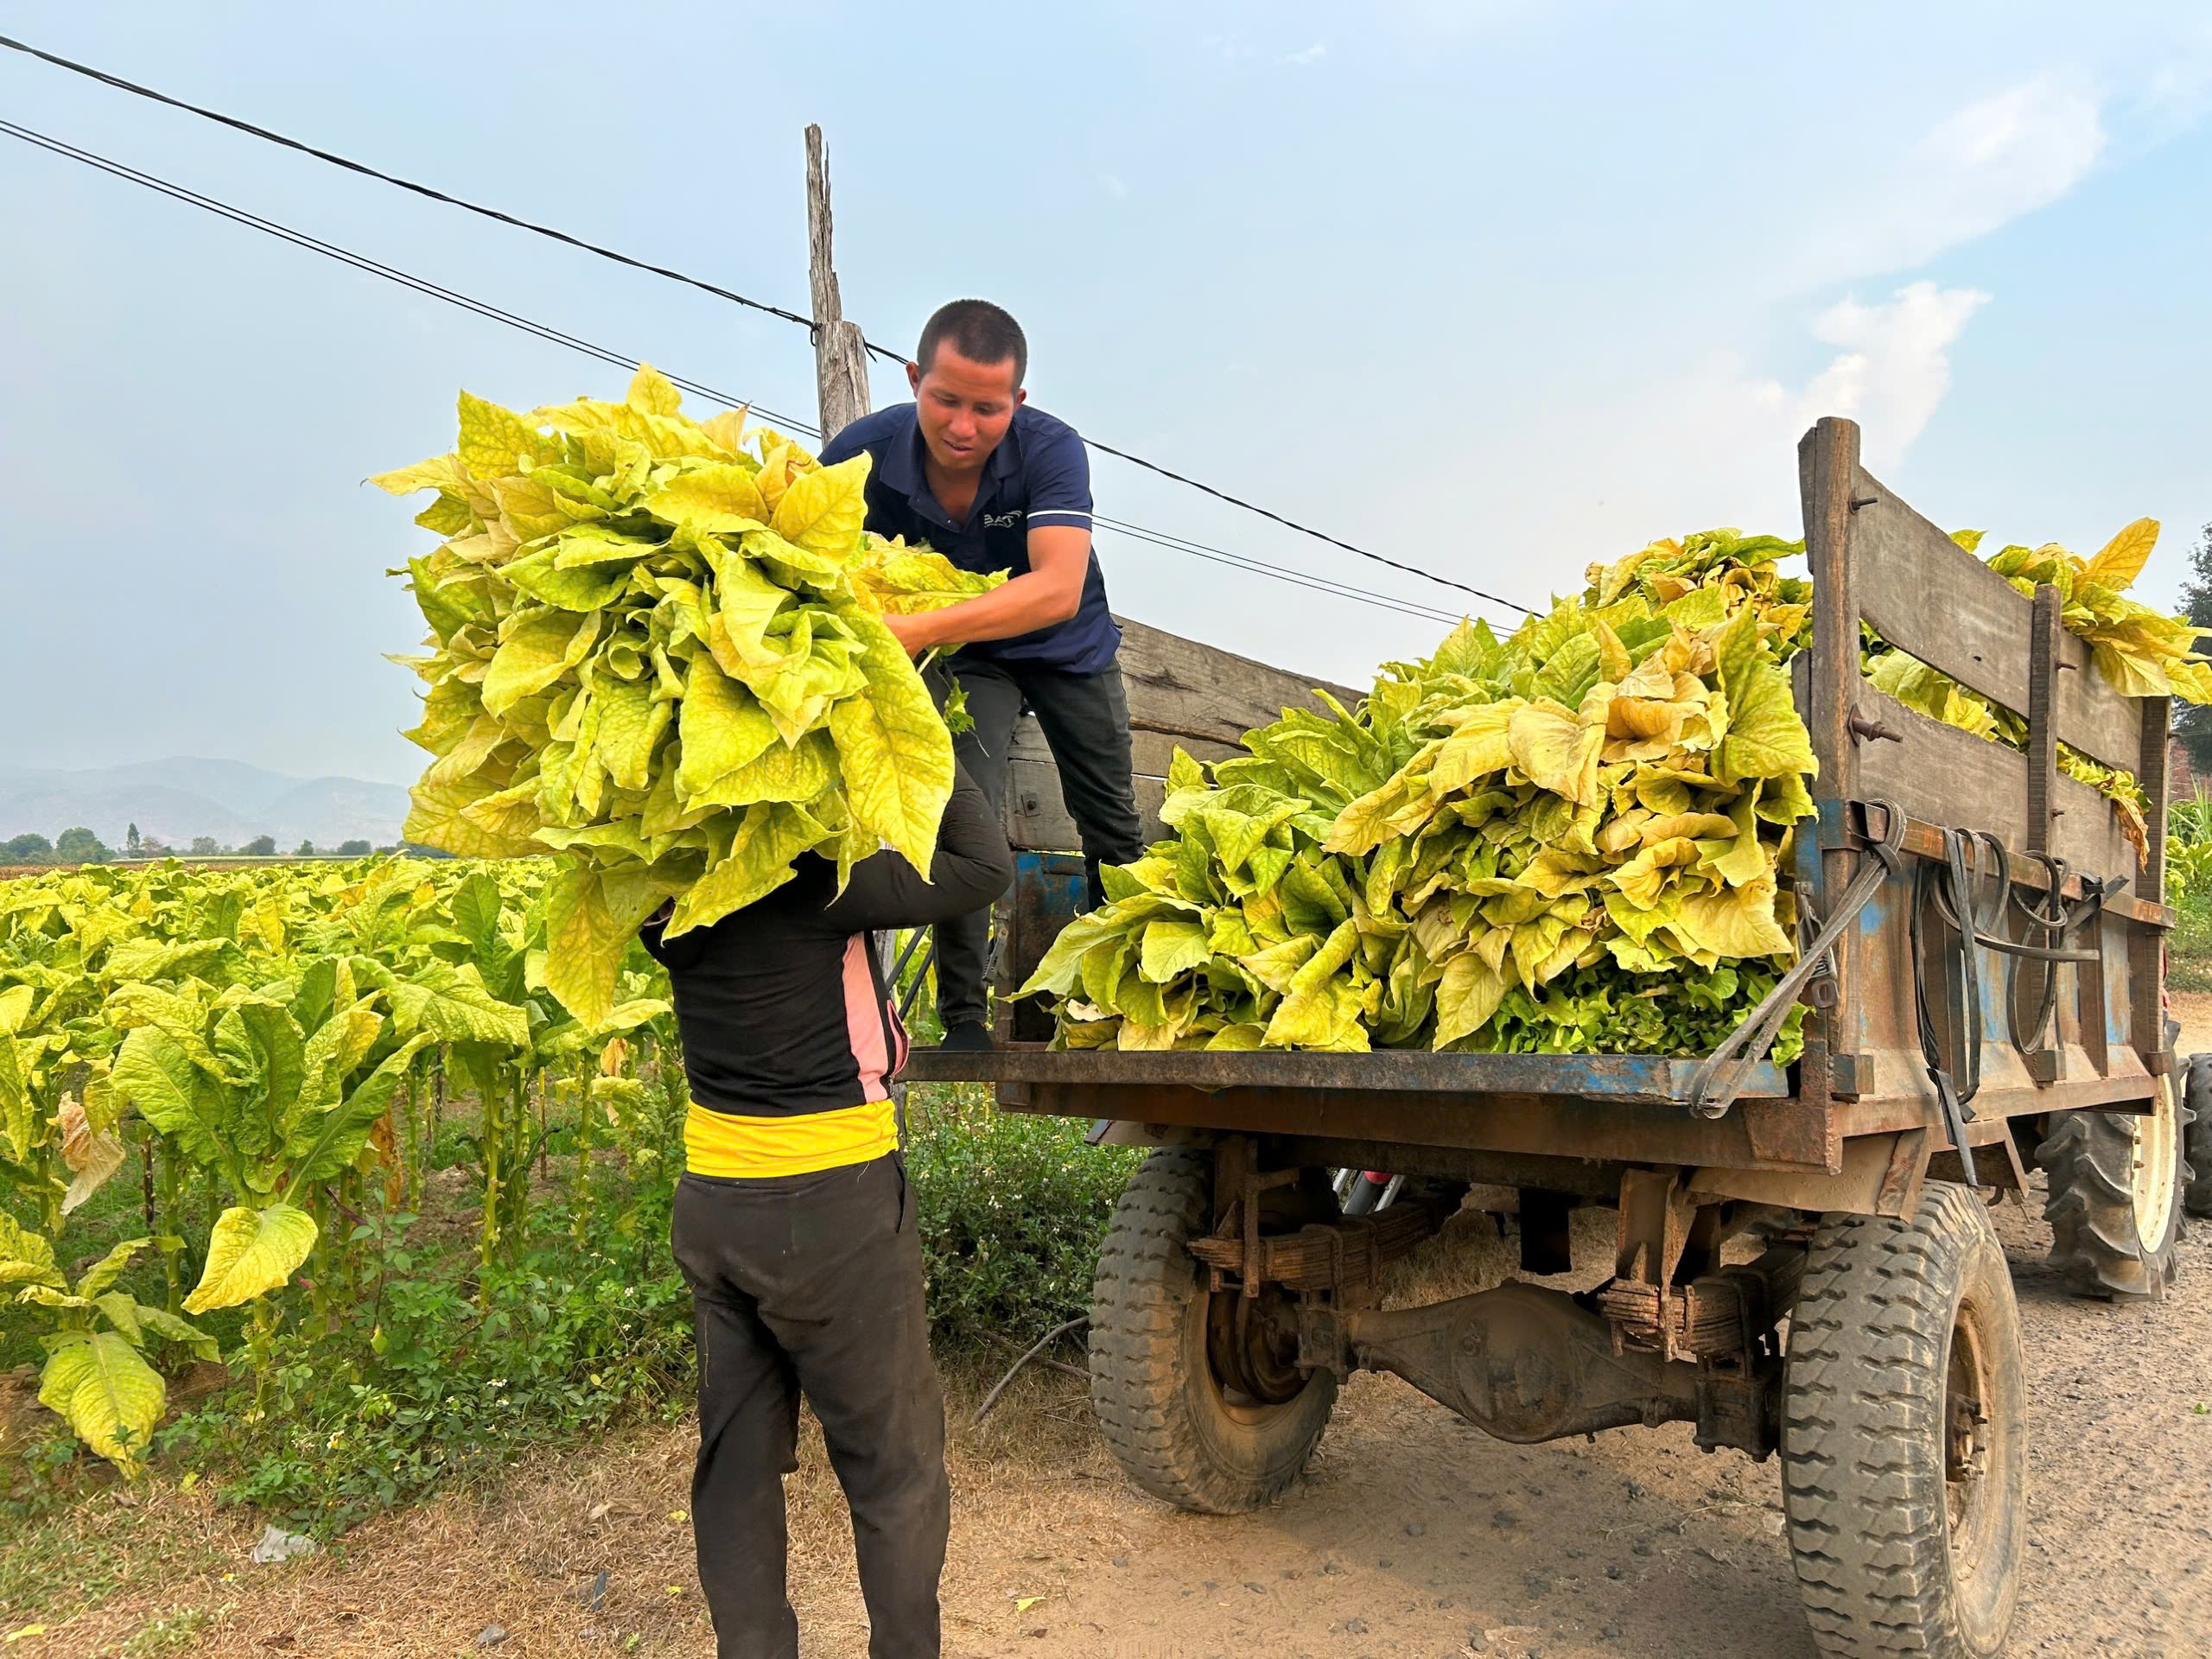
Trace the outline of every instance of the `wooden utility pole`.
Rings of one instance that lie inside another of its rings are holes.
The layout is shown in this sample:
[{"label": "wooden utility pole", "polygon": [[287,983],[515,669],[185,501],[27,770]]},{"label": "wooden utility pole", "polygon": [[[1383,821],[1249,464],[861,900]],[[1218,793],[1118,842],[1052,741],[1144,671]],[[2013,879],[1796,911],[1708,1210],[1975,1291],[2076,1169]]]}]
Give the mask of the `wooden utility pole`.
[{"label": "wooden utility pole", "polygon": [[833,231],[828,171],[820,126],[811,124],[805,129],[810,246],[810,272],[821,429],[824,441],[870,410],[867,357],[860,327],[843,319],[832,252]]}]

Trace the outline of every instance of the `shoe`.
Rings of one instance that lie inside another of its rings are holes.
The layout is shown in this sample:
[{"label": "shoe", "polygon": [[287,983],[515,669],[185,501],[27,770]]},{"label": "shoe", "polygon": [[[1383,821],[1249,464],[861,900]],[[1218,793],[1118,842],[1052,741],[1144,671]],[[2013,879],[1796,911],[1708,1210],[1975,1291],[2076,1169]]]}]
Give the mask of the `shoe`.
[{"label": "shoe", "polygon": [[991,1052],[995,1046],[990,1030],[981,1021],[971,1020],[957,1023],[946,1031],[938,1046],[941,1051],[973,1052]]}]

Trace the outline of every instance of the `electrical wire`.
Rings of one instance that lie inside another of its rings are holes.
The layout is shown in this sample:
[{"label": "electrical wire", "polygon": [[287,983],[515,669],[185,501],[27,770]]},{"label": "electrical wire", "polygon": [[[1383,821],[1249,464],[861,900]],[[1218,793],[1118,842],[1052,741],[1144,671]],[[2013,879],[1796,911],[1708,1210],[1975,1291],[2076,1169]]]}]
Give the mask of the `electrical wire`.
[{"label": "electrical wire", "polygon": [[[369,274],[607,364],[634,372],[639,360],[143,171],[1,118],[0,132]],[[1450,613],[1357,588],[1116,519],[1099,518],[1100,528],[1176,551],[1283,582],[1448,626],[1459,619]],[[817,427],[680,375],[668,374],[671,385],[728,408],[745,408],[782,429],[814,439],[821,436]]]},{"label": "electrical wire", "polygon": [[[564,232],[393,174],[257,124],[48,51],[16,38],[0,35],[0,46],[126,93],[213,122],[232,130],[428,199],[550,239],[626,267],[655,275],[816,332],[818,326],[811,317]],[[1387,557],[1099,440],[1085,436],[1086,446],[1357,556],[1529,616],[1540,613],[1534,608],[1411,563]],[[862,338],[864,348],[880,359],[905,365],[912,362],[904,354]]]},{"label": "electrical wire", "polygon": [[1246,556],[1095,513],[1093,522],[1096,529],[1124,536],[1192,556],[1231,566],[1349,600],[1395,611],[1450,627],[1462,620],[1459,613],[1392,595],[1380,594],[1306,572],[1294,570]]},{"label": "electrical wire", "polygon": [[[315,237],[1,118],[1,132],[284,241],[556,344],[559,344],[612,365],[636,371],[639,360]],[[811,435],[819,435],[806,423],[678,376],[670,376],[671,380],[683,389],[731,408],[748,407],[770,423]]]}]

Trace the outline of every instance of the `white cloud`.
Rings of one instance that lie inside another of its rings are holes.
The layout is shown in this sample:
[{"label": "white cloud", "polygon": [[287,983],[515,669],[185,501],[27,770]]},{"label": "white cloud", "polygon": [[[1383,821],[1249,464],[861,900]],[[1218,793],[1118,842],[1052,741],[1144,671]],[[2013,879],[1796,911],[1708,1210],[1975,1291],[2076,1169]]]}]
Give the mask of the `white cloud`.
[{"label": "white cloud", "polygon": [[1817,340],[1847,348],[1808,385],[1796,402],[1802,423],[1832,412],[1858,420],[1869,432],[1871,458],[1885,464],[1901,456],[1924,429],[1951,384],[1949,348],[1990,296],[1974,289],[1941,289],[1925,280],[1900,289],[1888,304],[1866,305],[1848,297],[1817,318],[1812,330]]},{"label": "white cloud", "polygon": [[1325,56],[1328,49],[1325,42],[1317,42],[1303,49],[1286,54],[1281,60],[1287,65],[1303,67],[1312,65]]},{"label": "white cloud", "polygon": [[1835,202],[1799,265],[1798,277],[1808,285],[1911,267],[2060,198],[2088,175],[2105,149],[2107,136],[2096,99],[2044,76],[1968,104],[1938,123],[1865,191]]},{"label": "white cloud", "polygon": [[1117,175],[1109,172],[1102,172],[1099,176],[1102,186],[1109,194],[1117,200],[1126,200],[1130,194],[1130,186]]},{"label": "white cloud", "polygon": [[1810,328],[1815,338],[1843,349],[1802,387],[1790,388],[1777,379],[1750,378],[1733,358],[1716,359],[1680,395],[1701,449],[1763,454],[1793,444],[1800,432],[1824,416],[1842,416],[1859,422],[1865,432],[1866,464],[1875,472],[1896,467],[1924,429],[1951,385],[1950,348],[1990,295],[1968,288],[1943,289],[1924,280],[1900,289],[1887,302],[1867,304],[1849,297],[1817,316]]}]

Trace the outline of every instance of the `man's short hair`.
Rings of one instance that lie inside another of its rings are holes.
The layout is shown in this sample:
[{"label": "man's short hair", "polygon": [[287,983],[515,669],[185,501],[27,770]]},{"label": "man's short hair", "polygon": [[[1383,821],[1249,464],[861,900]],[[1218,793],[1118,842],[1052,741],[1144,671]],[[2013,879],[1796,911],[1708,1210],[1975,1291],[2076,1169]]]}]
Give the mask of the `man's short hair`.
[{"label": "man's short hair", "polygon": [[917,361],[924,372],[928,372],[939,344],[948,344],[961,355],[980,364],[991,365],[1011,359],[1014,365],[1014,384],[1017,389],[1024,383],[1027,357],[1026,337],[1017,321],[1002,308],[984,300],[970,298],[950,302],[933,314],[924,327],[918,346]]}]

